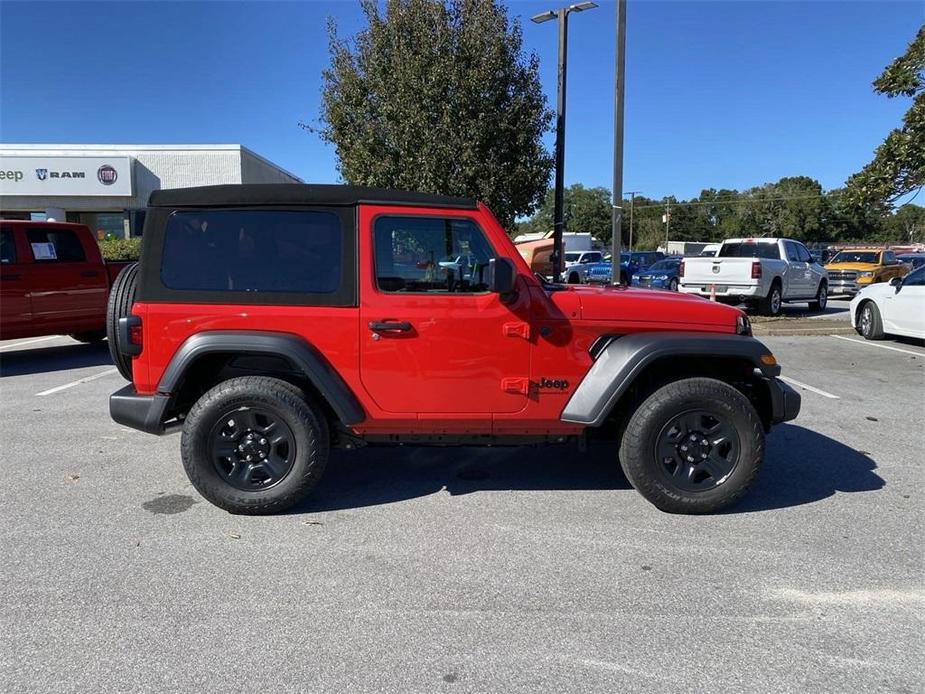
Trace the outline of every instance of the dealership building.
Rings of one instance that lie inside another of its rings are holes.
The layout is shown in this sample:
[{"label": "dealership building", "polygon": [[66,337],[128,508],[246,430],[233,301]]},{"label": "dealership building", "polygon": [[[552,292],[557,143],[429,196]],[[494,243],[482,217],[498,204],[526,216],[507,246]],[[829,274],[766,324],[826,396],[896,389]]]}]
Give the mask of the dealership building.
[{"label": "dealership building", "polygon": [[181,188],[222,184],[259,183],[302,183],[299,178],[241,145],[30,145],[0,144],[0,217],[7,219],[41,219],[84,223],[97,233],[125,236],[141,233],[135,222],[135,211],[145,208],[151,191],[167,188]]}]

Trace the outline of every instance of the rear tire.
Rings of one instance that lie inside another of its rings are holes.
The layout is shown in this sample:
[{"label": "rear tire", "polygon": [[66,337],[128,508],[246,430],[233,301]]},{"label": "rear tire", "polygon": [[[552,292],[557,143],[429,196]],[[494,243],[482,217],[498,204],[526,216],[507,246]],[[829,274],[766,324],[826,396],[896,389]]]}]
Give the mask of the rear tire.
[{"label": "rear tire", "polygon": [[866,301],[859,309],[856,323],[857,325],[856,329],[858,333],[868,340],[878,340],[883,339],[885,335],[882,325],[882,319],[879,310],[873,301]]},{"label": "rear tire", "polygon": [[670,280],[668,290],[674,292],[678,291],[678,280],[674,278]]},{"label": "rear tire", "polygon": [[107,338],[107,334],[105,330],[99,330],[97,331],[91,331],[72,334],[69,336],[73,339],[79,342],[87,344],[97,343]]},{"label": "rear tire", "polygon": [[125,267],[119,274],[111,287],[107,309],[106,320],[106,335],[108,339],[110,355],[120,374],[127,380],[132,381],[132,358],[122,353],[120,349],[118,334],[118,327],[119,319],[129,316],[136,296],[138,263],[133,263]]},{"label": "rear tire", "polygon": [[185,419],[181,441],[181,457],[189,480],[201,495],[216,506],[237,514],[260,515],[282,512],[302,502],[316,486],[325,468],[329,452],[329,435],[327,423],[319,408],[307,402],[301,390],[286,382],[275,378],[248,376],[224,381],[205,393],[193,407]]},{"label": "rear tire", "polygon": [[688,378],[665,385],[647,398],[632,415],[625,429],[620,447],[620,463],[627,478],[641,494],[658,508],[669,513],[699,514],[715,512],[739,500],[753,483],[760,469],[764,452],[764,434],[761,420],[750,401],[739,391],[725,382],[708,378]]},{"label": "rear tire", "polygon": [[782,292],[780,284],[776,279],[772,284],[768,294],[760,303],[760,310],[762,314],[773,317],[780,315],[782,307]]},{"label": "rear tire", "polygon": [[825,281],[821,281],[818,289],[815,300],[809,302],[808,307],[810,311],[824,311],[827,305],[827,285]]}]

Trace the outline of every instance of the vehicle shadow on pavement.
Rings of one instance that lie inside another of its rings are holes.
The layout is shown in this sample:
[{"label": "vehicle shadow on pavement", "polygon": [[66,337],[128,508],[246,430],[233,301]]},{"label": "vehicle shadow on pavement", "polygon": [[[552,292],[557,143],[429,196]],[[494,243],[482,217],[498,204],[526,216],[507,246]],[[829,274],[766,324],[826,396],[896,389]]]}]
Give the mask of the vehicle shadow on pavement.
[{"label": "vehicle shadow on pavement", "polygon": [[112,365],[107,343],[85,344],[76,343],[69,345],[23,350],[0,354],[0,377],[8,377],[83,368],[93,366]]},{"label": "vehicle shadow on pavement", "polygon": [[865,492],[881,490],[885,485],[884,480],[874,472],[877,466],[874,460],[860,452],[824,435],[799,426],[782,423],[768,436],[765,461],[755,485],[738,504],[728,509],[727,513],[739,513],[771,510],[807,504],[827,498],[838,492]]},{"label": "vehicle shadow on pavement", "polygon": [[334,451],[320,483],[310,499],[289,512],[296,513],[325,511],[385,504],[426,496],[444,490],[454,495],[485,491],[578,490],[631,489],[617,462],[615,447],[597,446],[581,453],[574,445],[536,448],[436,448],[432,447],[368,448],[353,452]]}]

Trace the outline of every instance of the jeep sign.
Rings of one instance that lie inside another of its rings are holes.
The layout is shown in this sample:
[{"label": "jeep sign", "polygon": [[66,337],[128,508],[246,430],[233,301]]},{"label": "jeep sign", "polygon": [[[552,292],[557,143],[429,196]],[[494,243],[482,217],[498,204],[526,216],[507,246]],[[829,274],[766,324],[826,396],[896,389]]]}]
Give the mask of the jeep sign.
[{"label": "jeep sign", "polygon": [[85,157],[81,156],[59,157],[0,156],[0,195],[7,196],[132,196],[132,159],[128,157]]}]

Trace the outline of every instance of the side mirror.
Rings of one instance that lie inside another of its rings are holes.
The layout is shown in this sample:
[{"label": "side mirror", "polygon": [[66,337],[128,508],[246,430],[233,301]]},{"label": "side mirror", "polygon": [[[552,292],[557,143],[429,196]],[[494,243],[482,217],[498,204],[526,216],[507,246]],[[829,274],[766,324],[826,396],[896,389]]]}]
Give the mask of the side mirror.
[{"label": "side mirror", "polygon": [[901,277],[893,277],[889,282],[890,286],[892,286],[898,289],[902,286],[903,280]]},{"label": "side mirror", "polygon": [[510,294],[514,291],[515,286],[516,274],[514,263],[509,258],[494,258],[489,261],[488,272],[488,283],[489,291],[503,295]]}]

